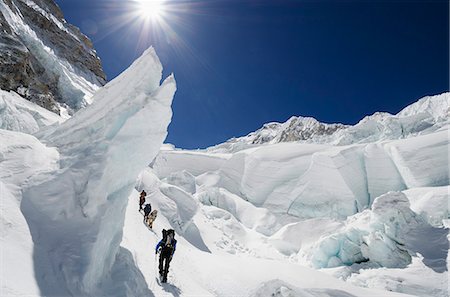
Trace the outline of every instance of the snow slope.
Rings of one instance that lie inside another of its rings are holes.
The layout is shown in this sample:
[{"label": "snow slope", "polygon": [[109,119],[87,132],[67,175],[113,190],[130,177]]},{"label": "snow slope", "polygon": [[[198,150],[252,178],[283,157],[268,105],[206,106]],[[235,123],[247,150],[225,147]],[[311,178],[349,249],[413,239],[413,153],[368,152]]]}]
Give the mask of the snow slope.
[{"label": "snow slope", "polygon": [[[408,296],[400,294],[378,290],[371,290],[356,287],[317,271],[283,259],[267,259],[249,256],[244,253],[229,254],[218,251],[212,252],[202,251],[190,243],[194,240],[191,234],[178,235],[177,251],[172,261],[168,280],[168,284],[160,285],[156,277],[157,271],[155,264],[157,260],[152,255],[163,228],[169,228],[174,226],[163,216],[159,216],[153,232],[148,230],[142,223],[142,216],[137,211],[138,192],[134,192],[131,196],[127,209],[122,246],[129,250],[135,262],[142,272],[147,284],[151,291],[147,296],[203,296],[270,296],[278,290],[293,290],[294,294],[286,296]],[[197,219],[200,229],[208,228],[216,218],[209,218],[206,214],[199,213]],[[167,205],[166,197],[152,193],[150,200],[154,206]],[[168,207],[182,211],[184,202],[173,199],[173,204]],[[154,184],[143,181],[141,187],[151,192],[155,190]]]},{"label": "snow slope", "polygon": [[47,110],[31,102],[24,99],[14,92],[6,92],[0,89],[0,129],[22,132],[29,134],[33,134],[42,128],[56,123],[60,123],[64,121],[64,119],[54,113]]},{"label": "snow slope", "polygon": [[0,211],[0,223],[1,233],[0,244],[1,248],[0,261],[1,296],[8,296],[28,295],[35,296],[40,292],[35,277],[32,257],[33,253],[33,245],[31,235],[24,217],[20,210],[22,189],[26,187],[31,177],[38,175],[44,175],[58,168],[59,155],[56,149],[46,147],[33,136],[17,132],[0,129],[0,194],[1,198]]},{"label": "snow slope", "polygon": [[[228,265],[230,255],[243,264],[249,257],[257,262],[262,259],[282,263],[279,270],[296,272],[301,280],[278,276],[268,280],[252,270],[245,273],[258,275],[259,284],[239,291],[219,282],[212,287],[195,280],[189,281],[220,295],[229,292],[241,296],[264,296],[274,294],[281,296],[335,296],[351,294],[349,289],[328,288],[323,293],[301,282],[310,275],[293,271],[292,264],[311,267],[357,286],[386,290],[373,296],[386,296],[390,290],[420,296],[448,296],[447,262],[449,247],[447,227],[449,195],[449,160],[448,94],[424,98],[401,111],[398,116],[379,114],[366,118],[356,126],[340,130],[336,134],[353,131],[367,135],[346,145],[328,142],[308,143],[304,141],[255,144],[241,142],[227,143],[204,150],[186,151],[167,146],[141,175],[136,190],[144,188],[150,195],[149,200],[163,217],[159,223],[166,227],[166,220],[187,243],[181,245],[189,251],[193,248],[226,260],[219,266]],[[250,281],[238,271],[219,276],[224,284],[230,279],[237,283]],[[190,290],[181,286],[188,281],[179,281],[179,273],[174,266],[173,281],[182,293],[190,294]],[[214,260],[201,260],[192,254],[188,257],[207,265],[201,268],[209,272],[208,264]],[[378,134],[374,132],[381,126],[386,127]],[[429,125],[421,126],[421,121],[426,119]],[[421,274],[426,274],[425,279],[417,276]],[[367,129],[374,124],[375,130]]]}]

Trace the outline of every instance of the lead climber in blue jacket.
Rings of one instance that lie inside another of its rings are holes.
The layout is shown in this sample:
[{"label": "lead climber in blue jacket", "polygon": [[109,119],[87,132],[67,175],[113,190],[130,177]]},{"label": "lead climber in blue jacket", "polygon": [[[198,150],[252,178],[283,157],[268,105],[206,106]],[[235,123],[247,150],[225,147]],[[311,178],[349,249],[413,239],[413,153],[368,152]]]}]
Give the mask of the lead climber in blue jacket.
[{"label": "lead climber in blue jacket", "polygon": [[173,229],[165,230],[164,228],[162,231],[163,237],[161,241],[156,245],[156,253],[160,252],[159,265],[159,272],[161,280],[163,283],[167,282],[167,276],[169,269],[169,265],[176,249],[176,244],[177,242],[175,238],[175,233]]}]

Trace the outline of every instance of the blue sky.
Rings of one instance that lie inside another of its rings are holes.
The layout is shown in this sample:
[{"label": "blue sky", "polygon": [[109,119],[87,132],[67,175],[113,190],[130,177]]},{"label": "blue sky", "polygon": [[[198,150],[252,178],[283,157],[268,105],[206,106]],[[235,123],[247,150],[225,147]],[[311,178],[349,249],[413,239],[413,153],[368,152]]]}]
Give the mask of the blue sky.
[{"label": "blue sky", "polygon": [[444,1],[292,1],[285,0],[168,1],[164,20],[167,26],[130,20],[129,12],[133,10],[133,0],[57,0],[67,20],[77,26],[92,39],[109,80],[126,68],[150,45],[154,46],[165,68],[165,76],[174,71],[178,86],[173,105],[174,113],[167,141],[181,148],[201,148],[222,142],[234,136],[241,136],[257,129],[267,122],[287,120],[292,115],[312,116],[321,121],[354,124],[366,115],[379,111],[396,112],[423,96],[441,93],[449,90],[449,61],[448,2]]}]

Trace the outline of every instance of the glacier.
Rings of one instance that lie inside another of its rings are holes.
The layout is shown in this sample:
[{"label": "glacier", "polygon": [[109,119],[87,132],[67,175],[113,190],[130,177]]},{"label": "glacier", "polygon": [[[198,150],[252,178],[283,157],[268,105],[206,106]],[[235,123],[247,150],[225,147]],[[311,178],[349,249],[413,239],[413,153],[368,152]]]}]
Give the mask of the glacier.
[{"label": "glacier", "polygon": [[[135,183],[136,178],[142,168],[151,162],[167,134],[167,127],[171,118],[171,102],[176,89],[174,77],[170,76],[159,85],[162,74],[162,65],[151,47],[123,73],[97,92],[91,105],[60,125],[39,131],[36,135],[48,146],[55,147],[60,155],[57,169],[44,175],[37,175],[31,178],[23,194],[21,209],[29,225],[34,244],[33,258],[36,277],[42,295],[49,296],[73,295],[94,296],[102,295],[105,289],[113,284],[117,287],[126,286],[114,279],[114,273],[128,254],[118,246],[121,239],[127,198]],[[135,289],[140,290],[144,287],[142,284]]]},{"label": "glacier", "polygon": [[[279,125],[266,124],[264,134],[252,133],[254,144],[243,141],[230,142],[202,150],[183,150],[163,143],[172,114],[170,106],[177,86],[172,74],[162,82],[162,65],[151,47],[121,75],[96,92],[90,105],[66,119],[40,108],[13,92],[0,91],[0,191],[2,200],[0,217],[2,256],[1,295],[64,296],[410,296],[448,296],[448,254],[449,152],[448,94],[426,97],[411,105],[396,115],[380,113],[367,117],[354,126],[325,126],[310,118],[295,117],[275,134],[271,134]],[[154,248],[164,228],[176,229],[178,246],[169,275],[169,284],[160,286],[156,279]],[[139,193],[142,189],[148,193],[147,200],[159,214],[150,232],[142,223],[142,215],[137,212]]]},{"label": "glacier", "polygon": [[[447,296],[448,227],[449,179],[448,155],[449,147],[449,93],[422,98],[396,115],[380,113],[365,118],[356,125],[337,130],[326,140],[270,141],[266,143],[246,143],[246,137],[202,150],[182,150],[169,145],[164,146],[138,183],[137,190],[144,188],[151,194],[150,198],[163,212],[162,226],[175,228],[183,238],[200,251],[220,256],[227,255],[237,256],[242,262],[245,257],[298,263],[362,287],[384,290],[380,295],[393,291],[420,296]],[[294,281],[282,277],[269,280],[260,278],[260,284],[244,290],[242,295],[286,294],[325,296],[329,292],[308,286],[295,287],[299,279]],[[182,274],[186,267],[178,267],[172,280],[183,290],[188,290]],[[177,226],[193,226],[195,233],[186,232]],[[341,135],[351,136],[352,141],[338,142]],[[165,213],[168,204],[167,199],[172,200],[170,215]],[[244,276],[236,272],[237,278],[227,275],[239,283]],[[191,213],[183,219],[180,213],[188,209]],[[427,273],[426,281],[416,277],[421,273]],[[188,280],[204,288],[202,281]],[[174,193],[183,191],[184,195],[174,198]],[[328,288],[333,295],[341,292]],[[136,194],[129,199],[137,203]],[[269,123],[264,130],[273,127]]]}]

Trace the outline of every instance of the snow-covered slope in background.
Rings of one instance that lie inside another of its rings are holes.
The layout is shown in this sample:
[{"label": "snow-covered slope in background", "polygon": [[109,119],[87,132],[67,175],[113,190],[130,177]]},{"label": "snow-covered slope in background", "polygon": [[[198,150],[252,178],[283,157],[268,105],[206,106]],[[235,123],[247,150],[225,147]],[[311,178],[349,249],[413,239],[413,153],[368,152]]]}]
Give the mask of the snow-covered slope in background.
[{"label": "snow-covered slope in background", "polygon": [[[449,93],[422,99],[408,107],[395,116],[380,113],[365,118],[357,125],[340,129],[325,138],[314,135],[311,139],[286,142],[270,141],[261,144],[249,143],[266,132],[257,131],[249,136],[204,150],[187,151],[165,146],[148,170],[142,173],[136,189],[146,188],[154,205],[168,222],[189,244],[185,248],[189,250],[193,247],[205,253],[232,255],[240,259],[267,259],[286,263],[282,269],[298,275],[293,279],[282,276],[260,280],[260,286],[233,293],[249,296],[253,291],[256,296],[280,292],[310,296],[335,296],[329,291],[322,294],[302,282],[306,277],[289,265],[293,263],[309,266],[358,286],[401,292],[421,296],[448,296],[448,281],[447,260],[449,248],[448,235],[448,206],[450,202],[449,159]],[[239,272],[223,275],[227,279],[246,279]],[[173,282],[183,286],[174,267]],[[203,270],[211,270],[210,261],[204,261]],[[208,284],[190,280],[203,288],[208,288]],[[345,139],[352,139],[345,146],[341,142]]]},{"label": "snow-covered slope in background", "polygon": [[67,113],[71,113],[89,104],[93,94],[100,86],[104,85],[106,79],[99,59],[90,40],[75,27],[66,22],[60,9],[53,0],[0,0],[0,89],[17,92],[23,97],[45,108],[62,115]]},{"label": "snow-covered slope in background", "polygon": [[275,214],[307,218],[327,217],[332,218],[343,218],[361,211],[371,205],[375,198],[389,191],[399,191],[411,188],[445,186],[449,184],[448,152],[449,148],[448,129],[442,129],[432,133],[407,139],[346,146],[340,146],[294,143],[281,143],[256,147],[231,154],[218,154],[192,151],[172,150],[162,150],[152,166],[160,178],[181,170],[187,170],[197,177],[197,183],[204,183],[209,187],[224,188],[257,206],[268,208]]},{"label": "snow-covered slope in background", "polygon": [[429,133],[449,124],[450,93],[425,97],[407,107],[395,115],[384,112],[378,112],[364,118],[354,126],[348,126],[340,124],[326,124],[309,117],[293,117],[284,123],[267,123],[260,129],[245,136],[231,139],[224,143],[208,148],[209,152],[235,152],[263,144],[273,144],[283,142],[319,143],[337,145],[346,145],[358,143],[367,143],[382,140],[394,140]]}]

